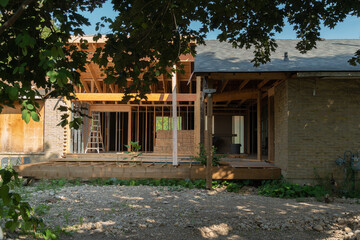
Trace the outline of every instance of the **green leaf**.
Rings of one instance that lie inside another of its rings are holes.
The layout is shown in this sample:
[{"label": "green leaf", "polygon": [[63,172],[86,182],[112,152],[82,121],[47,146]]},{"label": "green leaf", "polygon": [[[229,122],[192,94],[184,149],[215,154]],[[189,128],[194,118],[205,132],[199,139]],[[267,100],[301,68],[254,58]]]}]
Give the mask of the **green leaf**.
[{"label": "green leaf", "polygon": [[36,122],[39,122],[39,115],[34,111],[32,111],[31,114],[32,119]]},{"label": "green leaf", "polygon": [[0,187],[0,196],[4,201],[4,198],[8,197],[9,191],[9,187],[6,185],[4,185]]},{"label": "green leaf", "polygon": [[27,109],[23,109],[22,112],[22,119],[25,120],[26,115],[28,112],[28,110]]},{"label": "green leaf", "polygon": [[33,110],[34,108],[35,107],[31,104],[27,104],[26,106],[28,110]]},{"label": "green leaf", "polygon": [[26,123],[29,123],[30,121],[30,113],[28,112],[25,117],[25,119],[24,119]]},{"label": "green leaf", "polygon": [[0,4],[2,7],[6,7],[9,1],[10,0],[0,0]]},{"label": "green leaf", "polygon": [[30,116],[31,118],[29,111],[27,109],[23,109],[25,110],[22,110],[22,119],[27,123],[29,123],[30,119]]},{"label": "green leaf", "polygon": [[27,54],[27,48],[25,46],[23,49],[22,47],[22,52],[25,57]]},{"label": "green leaf", "polygon": [[11,87],[9,90],[9,94],[8,92],[10,100],[14,100],[13,101],[18,99],[18,88],[16,87]]},{"label": "green leaf", "polygon": [[58,52],[57,47],[53,46],[51,49],[51,54],[54,58],[58,57]]}]

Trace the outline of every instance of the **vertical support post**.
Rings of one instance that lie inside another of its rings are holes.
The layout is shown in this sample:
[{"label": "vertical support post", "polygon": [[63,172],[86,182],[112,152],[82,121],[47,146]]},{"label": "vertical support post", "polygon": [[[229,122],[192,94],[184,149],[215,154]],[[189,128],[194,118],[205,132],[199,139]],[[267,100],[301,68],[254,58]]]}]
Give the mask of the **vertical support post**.
[{"label": "vertical support post", "polygon": [[145,154],[148,150],[148,127],[147,129],[148,123],[148,113],[147,109],[148,110],[147,106],[145,106],[145,118],[144,127],[145,131],[144,129],[145,133]]},{"label": "vertical support post", "polygon": [[[213,104],[212,95],[208,93],[207,98],[207,156],[206,175],[206,188],[208,189],[212,189],[212,157],[213,159],[212,152],[212,122],[213,108]],[[207,78],[208,84],[208,88],[211,89],[212,87],[212,81],[208,79]]]},{"label": "vertical support post", "polygon": [[[109,152],[110,150],[110,112],[106,112],[106,151]],[[104,84],[105,86],[107,85],[105,84]]]},{"label": "vertical support post", "polygon": [[247,111],[246,120],[246,152],[249,156],[251,153],[251,146],[250,142],[251,134],[251,125],[250,116],[251,112],[250,114],[250,110],[248,107]]},{"label": "vertical support post", "polygon": [[257,105],[257,159],[261,161],[262,159],[262,155],[261,138],[262,136],[261,131],[262,133],[261,124],[261,90],[258,90]]},{"label": "vertical support post", "polygon": [[[120,134],[119,133],[119,112],[116,112],[115,115],[116,116],[115,123],[115,152],[121,151],[119,150],[119,146],[121,146],[120,143],[121,144],[121,140],[119,137]],[[118,137],[119,138],[119,142],[120,142],[119,144],[118,142]]]},{"label": "vertical support post", "polygon": [[197,76],[196,79],[196,97],[194,105],[194,153],[200,152],[199,151],[199,145],[201,141],[201,111],[200,107],[201,103],[201,76]]},{"label": "vertical support post", "polygon": [[129,153],[131,150],[131,143],[130,145],[131,140],[131,136],[132,130],[131,132],[132,126],[131,128],[132,120],[132,112],[130,108],[130,111],[128,113],[128,141],[127,145],[129,146],[128,149]]},{"label": "vertical support post", "polygon": [[274,117],[273,100],[272,102],[273,98],[272,96],[268,96],[268,161],[273,162],[274,162]]},{"label": "vertical support post", "polygon": [[[177,138],[177,74],[178,73],[174,72],[172,76],[172,101],[173,129],[172,134],[173,132],[173,165],[178,165],[178,159]],[[173,67],[175,71],[176,70],[176,65],[174,65]]]}]

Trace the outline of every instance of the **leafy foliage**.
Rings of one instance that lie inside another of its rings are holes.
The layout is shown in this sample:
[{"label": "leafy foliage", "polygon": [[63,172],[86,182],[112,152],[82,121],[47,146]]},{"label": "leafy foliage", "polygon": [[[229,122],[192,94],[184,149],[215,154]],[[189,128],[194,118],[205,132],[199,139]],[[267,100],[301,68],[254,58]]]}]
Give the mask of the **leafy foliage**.
[{"label": "leafy foliage", "polygon": [[[71,35],[79,35],[84,34],[81,25],[89,25],[89,21],[77,12],[81,10],[92,11],[95,7],[99,7],[106,0],[82,0],[72,1],[68,0],[58,1],[28,0],[15,0],[9,1],[1,0],[0,5],[0,80],[0,113],[4,106],[12,107],[17,103],[21,104],[22,117],[25,122],[34,121],[39,121],[39,105],[35,100],[41,98],[43,94],[47,94],[51,97],[64,97],[68,99],[74,99],[74,85],[80,85],[80,74],[73,69],[85,70],[84,66],[87,60],[87,53],[73,45],[68,44]],[[79,127],[79,121],[76,117],[73,122],[74,127]],[[61,125],[69,123],[66,117]],[[43,88],[43,93],[38,90]],[[63,111],[69,110],[63,107]]]},{"label": "leafy foliage", "polygon": [[318,185],[316,186],[306,185],[302,186],[297,184],[293,184],[281,179],[282,180],[270,181],[265,181],[259,188],[258,193],[265,196],[283,198],[293,198],[314,197],[320,199],[328,193],[323,186]]},{"label": "leafy foliage", "polygon": [[0,211],[1,221],[5,221],[5,227],[8,231],[13,232],[18,229],[20,229],[26,233],[32,233],[36,235],[45,239],[56,239],[57,237],[52,231],[46,228],[42,220],[33,216],[32,211],[33,211],[29,203],[22,201],[21,195],[13,191],[15,187],[19,187],[20,183],[17,173],[10,167],[0,170],[0,175],[2,180],[0,183]]},{"label": "leafy foliage", "polygon": [[[199,144],[199,154],[198,152],[197,156],[192,156],[191,158],[196,161],[200,162],[201,164],[206,166],[207,164],[207,154],[205,148],[203,144]],[[214,146],[212,146],[212,165],[215,166],[219,166],[220,164],[220,160],[226,155],[222,155],[216,154],[216,147]]]},{"label": "leafy foliage", "polygon": [[[105,23],[110,24],[111,33],[106,35],[108,40],[104,49],[98,49],[93,59],[101,66],[105,67],[106,83],[116,83],[120,86],[126,88],[125,93],[140,91],[138,97],[145,98],[144,93],[148,92],[150,84],[158,82],[156,76],[170,74],[170,70],[179,59],[180,54],[197,54],[194,43],[203,44],[208,31],[219,30],[218,40],[230,42],[235,47],[252,49],[254,53],[253,63],[256,67],[270,61],[270,54],[278,47],[273,35],[282,31],[286,20],[292,25],[299,40],[297,48],[300,52],[304,53],[316,47],[316,42],[320,40],[320,24],[332,28],[345,19],[347,15],[360,16],[360,2],[351,0],[339,1],[335,0],[323,1],[310,0],[306,1],[292,0],[262,0],[256,1],[242,0],[238,1],[224,0],[207,1],[199,0],[188,1],[176,0],[153,0],[149,1],[141,0],[123,1],[113,0],[114,8],[118,13],[116,19],[102,18],[103,22],[98,24],[98,29]],[[127,87],[127,78],[133,78],[133,85]],[[197,29],[192,27],[191,22],[196,22],[201,26]],[[109,66],[109,59],[113,59],[111,63],[115,65]]]},{"label": "leafy foliage", "polygon": [[[116,83],[120,88],[124,86],[125,102],[133,97],[128,93],[137,93],[135,99],[146,98],[145,94],[150,91],[150,85],[157,82],[157,77],[163,74],[168,76],[174,71],[173,67],[178,61],[181,54],[196,54],[195,43],[202,45],[208,32],[214,30],[221,31],[217,38],[221,41],[228,41],[235,47],[252,49],[254,53],[253,63],[256,67],[270,61],[270,55],[277,47],[274,34],[283,30],[286,20],[292,25],[299,40],[297,49],[304,53],[316,47],[316,42],[320,40],[320,24],[332,28],[345,19],[347,15],[360,16],[360,2],[352,0],[303,1],[297,0],[260,0],[256,1],[244,0],[235,1],[229,0],[216,0],[212,1],[194,0],[190,1],[176,0],[112,0],[114,10],[119,14],[115,19],[104,17],[97,27],[99,31],[107,22],[112,32],[108,34],[104,49],[98,48],[91,59],[104,69],[105,83],[109,84]],[[81,48],[68,44],[71,35],[83,36],[82,25],[89,25],[88,19],[81,15],[79,11],[92,11],[103,4],[106,0],[63,0],[59,1],[29,0],[0,0],[0,83],[0,110],[5,106],[13,106],[17,102],[21,103],[23,118],[26,122],[39,120],[39,106],[34,99],[42,96],[38,90],[42,89],[52,97],[74,98],[74,85],[80,85],[79,73],[73,70],[85,71],[87,42],[81,42]],[[359,64],[359,52],[350,60],[350,64]],[[60,125],[67,124],[69,115],[65,114]],[[75,118],[71,127],[78,127],[81,122]],[[197,29],[192,27],[192,22],[198,22],[201,26]],[[128,86],[129,77],[134,81]],[[179,65],[176,71],[183,71]],[[101,37],[100,32],[94,39]]]}]

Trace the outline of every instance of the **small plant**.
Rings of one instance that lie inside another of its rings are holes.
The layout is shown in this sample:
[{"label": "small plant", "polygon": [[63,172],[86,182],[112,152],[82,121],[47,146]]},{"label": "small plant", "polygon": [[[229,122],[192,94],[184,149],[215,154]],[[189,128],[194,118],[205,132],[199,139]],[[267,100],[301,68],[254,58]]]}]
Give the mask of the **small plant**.
[{"label": "small plant", "polygon": [[[207,164],[207,154],[205,148],[203,144],[199,144],[199,150],[200,150],[197,156],[192,156],[191,159],[192,159],[201,163],[201,164],[206,166]],[[224,155],[220,155],[216,154],[216,147],[212,146],[212,165],[215,166],[219,166],[220,164],[220,159],[222,158],[226,156]]]},{"label": "small plant", "polygon": [[83,224],[83,217],[81,215],[79,219],[80,225],[81,227]]},{"label": "small plant", "polygon": [[69,214],[70,216],[69,212],[66,211],[64,214],[65,218],[66,225],[69,225]]},{"label": "small plant", "polygon": [[39,204],[35,209],[36,210],[34,210],[37,215],[42,216],[40,215],[45,215],[50,209],[51,207],[48,205],[43,204]]},{"label": "small plant", "polygon": [[[141,146],[138,141],[134,142],[130,141],[130,145],[124,145],[126,148],[130,150],[130,151],[125,152],[131,155],[131,160],[136,160],[141,154],[142,156],[142,152],[138,152],[141,150]],[[126,159],[128,158],[124,158],[124,160]]]}]

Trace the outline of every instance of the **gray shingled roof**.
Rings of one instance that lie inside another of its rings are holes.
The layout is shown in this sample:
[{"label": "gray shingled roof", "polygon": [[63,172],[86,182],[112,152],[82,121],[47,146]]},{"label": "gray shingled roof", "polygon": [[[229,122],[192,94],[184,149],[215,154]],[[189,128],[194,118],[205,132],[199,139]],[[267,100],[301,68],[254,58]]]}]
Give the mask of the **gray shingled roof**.
[{"label": "gray shingled roof", "polygon": [[[197,54],[195,58],[195,72],[199,73],[214,72],[272,72],[295,71],[299,72],[306,71],[360,71],[360,66],[353,67],[347,62],[360,47],[360,39],[337,39],[321,41],[317,43],[317,49],[314,49],[305,54],[301,54],[295,47],[298,40],[287,40],[281,39],[277,41],[278,47],[275,53],[272,53],[271,62],[256,68],[251,61],[254,56],[252,50],[240,49],[236,49],[232,48],[231,44],[214,40],[210,40],[206,41],[206,45],[201,45],[197,46]],[[284,53],[288,51],[289,61],[284,61]]]}]

